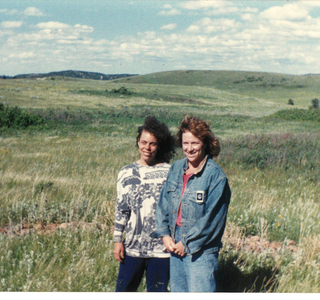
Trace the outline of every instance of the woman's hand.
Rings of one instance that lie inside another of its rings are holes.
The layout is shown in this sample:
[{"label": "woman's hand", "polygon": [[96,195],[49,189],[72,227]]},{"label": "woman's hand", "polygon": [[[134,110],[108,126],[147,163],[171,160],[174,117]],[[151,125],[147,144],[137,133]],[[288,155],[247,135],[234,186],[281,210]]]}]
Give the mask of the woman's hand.
[{"label": "woman's hand", "polygon": [[178,243],[174,245],[174,253],[177,254],[182,257],[186,255],[186,253],[184,251],[184,247],[181,241],[178,242]]},{"label": "woman's hand", "polygon": [[163,236],[162,239],[165,249],[169,252],[173,252],[174,250],[175,243],[174,243],[173,239],[169,236]]},{"label": "woman's hand", "polygon": [[124,250],[124,246],[122,242],[116,242],[114,245],[114,255],[115,259],[119,261],[119,262],[123,262],[124,257],[125,253]]}]

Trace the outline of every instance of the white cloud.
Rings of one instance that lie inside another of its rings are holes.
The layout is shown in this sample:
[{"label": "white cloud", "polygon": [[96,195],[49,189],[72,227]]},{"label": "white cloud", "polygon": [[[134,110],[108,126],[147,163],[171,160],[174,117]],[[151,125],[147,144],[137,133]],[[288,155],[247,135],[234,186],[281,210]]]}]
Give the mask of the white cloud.
[{"label": "white cloud", "polygon": [[305,19],[307,18],[309,14],[308,10],[297,4],[285,4],[287,5],[279,6],[275,6],[268,9],[262,12],[260,15],[262,18],[274,20],[298,20]]},{"label": "white cloud", "polygon": [[[100,51],[104,44],[98,45],[93,45],[93,41],[89,34],[93,31],[93,28],[86,25],[78,24],[74,26],[57,22],[42,22],[33,27],[32,26],[33,31],[20,33],[16,34],[12,33],[3,44],[0,50],[3,56],[13,59],[13,57],[20,58],[22,61],[27,58],[33,60],[35,64],[49,58],[54,61],[54,58],[52,52],[54,50],[64,57],[70,57],[68,61],[79,59],[79,60],[90,57],[92,50],[95,54],[95,50]],[[25,53],[33,54],[28,56]],[[104,51],[107,47],[107,44],[104,48]],[[15,63],[13,60],[12,62],[13,66]]]},{"label": "white cloud", "polygon": [[159,14],[159,15],[168,16],[172,16],[181,14],[181,13],[178,9],[174,8],[173,7],[172,5],[168,4],[164,4],[163,7],[164,10],[160,11]]},{"label": "white cloud", "polygon": [[172,16],[181,14],[181,12],[179,10],[175,9],[172,9],[168,10],[163,10],[159,12],[159,16],[160,15]]},{"label": "white cloud", "polygon": [[162,30],[172,30],[176,28],[177,24],[175,23],[170,23],[172,24],[168,24],[161,27]]},{"label": "white cloud", "polygon": [[241,19],[245,21],[250,21],[254,19],[254,15],[249,13],[244,13],[246,14],[241,15]]},{"label": "white cloud", "polygon": [[39,29],[39,30],[28,33],[20,34],[10,38],[10,40],[19,41],[31,42],[32,41],[45,41],[48,43],[49,40],[56,41],[60,44],[70,44],[75,42],[84,44],[85,43],[91,43],[92,41],[88,35],[93,32],[94,29],[92,27],[85,25],[77,24],[73,26],[63,23],[50,21],[52,22],[42,22],[37,24],[34,28]]},{"label": "white cloud", "polygon": [[168,9],[172,9],[172,5],[168,4],[164,4],[163,8]]},{"label": "white cloud", "polygon": [[24,10],[23,14],[27,16],[44,16],[44,13],[42,12],[38,9],[34,7],[28,7],[28,8]]},{"label": "white cloud", "polygon": [[30,58],[35,56],[34,52],[21,52],[23,53],[19,53],[15,54],[13,53],[9,55],[9,58],[18,58],[23,59]]},{"label": "white cloud", "polygon": [[258,8],[246,7],[245,9],[241,9],[241,12],[246,13],[255,14],[259,13],[259,9]]},{"label": "white cloud", "polygon": [[227,14],[236,13],[239,11],[238,7],[233,4],[232,2],[228,1],[186,1],[179,4],[180,8],[191,11],[195,11],[207,14],[208,15],[223,15]]},{"label": "white cloud", "polygon": [[39,23],[35,26],[38,28],[43,29],[62,29],[71,28],[71,26],[70,25],[58,22],[54,22],[50,21],[52,22],[45,22]]},{"label": "white cloud", "polygon": [[9,29],[16,28],[20,28],[22,26],[23,22],[21,21],[5,21],[1,23],[1,28]]},{"label": "white cloud", "polygon": [[188,1],[181,3],[179,6],[185,9],[191,10],[195,10],[213,8],[224,8],[229,5],[228,4],[226,1]]},{"label": "white cloud", "polygon": [[308,38],[319,38],[320,32],[320,19],[307,19],[306,21],[302,22],[295,22],[284,20],[272,20],[269,24],[275,28],[273,29],[277,29],[277,35],[287,33],[286,35],[292,40],[294,40],[294,38],[298,36]]},{"label": "white cloud", "polygon": [[218,19],[212,19],[208,17],[201,19],[190,26],[187,30],[189,32],[199,32],[199,31],[210,34],[210,33],[215,32],[220,32],[220,33],[230,29],[233,29],[238,26],[234,19],[222,19],[224,18]]},{"label": "white cloud", "polygon": [[314,8],[320,7],[320,2],[318,1],[300,1],[299,4],[300,5],[310,10]]},{"label": "white cloud", "polygon": [[200,32],[200,26],[196,25],[191,25],[187,28],[187,32],[192,33],[196,33]]},{"label": "white cloud", "polygon": [[0,9],[0,14],[9,15],[17,15],[15,14],[21,15],[28,16],[26,17],[33,16],[45,16],[45,13],[44,13],[40,10],[34,7],[29,7],[22,11],[19,12],[19,11],[15,9]]},{"label": "white cloud", "polygon": [[18,13],[19,12],[15,9],[10,10],[8,9],[0,9],[0,14],[10,15],[14,15]]},{"label": "white cloud", "polygon": [[85,32],[90,33],[94,31],[94,28],[86,25],[77,24],[73,27],[78,31],[81,32]]}]

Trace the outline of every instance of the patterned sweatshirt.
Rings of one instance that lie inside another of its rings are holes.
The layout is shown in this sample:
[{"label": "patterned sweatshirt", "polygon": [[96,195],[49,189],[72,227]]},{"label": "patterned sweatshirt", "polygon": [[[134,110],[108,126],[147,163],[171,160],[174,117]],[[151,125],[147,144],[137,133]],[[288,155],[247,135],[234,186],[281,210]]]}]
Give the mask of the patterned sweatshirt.
[{"label": "patterned sweatshirt", "polygon": [[122,242],[124,231],[126,231],[125,240],[124,242],[126,255],[134,257],[146,258],[157,257],[161,258],[170,257],[170,254],[163,251],[164,247],[161,238],[152,239],[150,235],[155,229],[155,214],[158,199],[164,183],[165,183],[170,166],[169,164],[165,163],[153,166],[142,165],[135,162],[122,168],[118,174],[117,185],[117,197],[114,228],[114,242]]}]

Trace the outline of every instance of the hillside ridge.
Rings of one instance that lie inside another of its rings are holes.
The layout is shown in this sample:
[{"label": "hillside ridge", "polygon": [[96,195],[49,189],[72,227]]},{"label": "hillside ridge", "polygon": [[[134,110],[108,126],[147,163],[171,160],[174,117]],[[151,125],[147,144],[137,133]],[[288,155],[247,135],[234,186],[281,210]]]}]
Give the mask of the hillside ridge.
[{"label": "hillside ridge", "polygon": [[102,80],[110,80],[139,75],[137,74],[105,74],[96,72],[92,72],[77,70],[66,70],[64,71],[59,71],[44,73],[38,73],[20,74],[13,76],[5,76],[4,74],[5,79],[18,79],[27,78],[31,79],[38,78],[43,78],[59,76],[66,77],[85,79]]},{"label": "hillside ridge", "polygon": [[258,86],[266,88],[271,87],[284,86],[298,88],[320,83],[320,74],[316,74],[294,75],[268,72],[246,71],[202,70],[179,70],[175,71],[168,71],[152,73],[144,75],[139,75],[128,78],[120,78],[113,81],[120,83],[149,84],[159,84],[182,85],[209,86],[207,87],[220,86],[225,86],[226,89],[230,85],[238,86],[238,87],[250,85]]}]

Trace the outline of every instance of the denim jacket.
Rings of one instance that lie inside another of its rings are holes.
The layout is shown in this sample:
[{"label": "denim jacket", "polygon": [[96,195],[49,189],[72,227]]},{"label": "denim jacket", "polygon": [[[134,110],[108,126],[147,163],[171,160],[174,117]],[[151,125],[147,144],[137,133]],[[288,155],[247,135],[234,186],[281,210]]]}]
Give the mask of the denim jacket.
[{"label": "denim jacket", "polygon": [[181,202],[181,210],[182,214],[181,227],[182,244],[187,255],[195,253],[199,251],[208,252],[217,252],[222,246],[221,240],[225,227],[228,208],[230,202],[231,194],[227,178],[222,169],[212,160],[206,157],[202,162],[197,170],[189,179],[184,193],[182,199],[181,197],[183,182],[183,175],[187,167],[187,159],[182,159],[175,162],[171,167],[168,174],[167,180],[162,190],[158,204],[156,214],[156,230],[151,235],[153,238],[165,236],[171,236],[174,240],[176,221],[179,207]]}]

